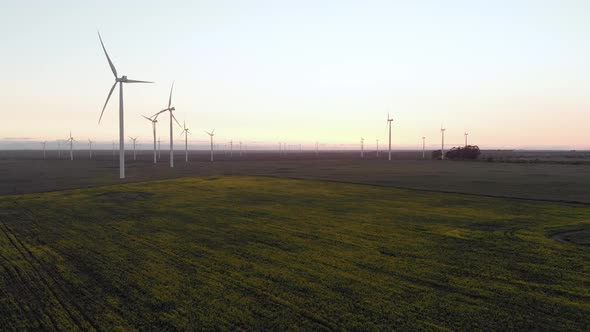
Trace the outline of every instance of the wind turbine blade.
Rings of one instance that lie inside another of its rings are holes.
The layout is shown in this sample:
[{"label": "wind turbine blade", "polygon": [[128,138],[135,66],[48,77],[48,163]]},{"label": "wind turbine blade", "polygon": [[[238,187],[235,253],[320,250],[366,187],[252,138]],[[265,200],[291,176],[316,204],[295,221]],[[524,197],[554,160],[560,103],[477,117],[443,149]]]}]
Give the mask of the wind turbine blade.
[{"label": "wind turbine blade", "polygon": [[115,81],[115,82],[110,90],[106,100],[103,106],[103,108],[101,112],[101,114],[99,118],[99,125],[101,120],[107,105],[114,90],[117,84],[117,81]]},{"label": "wind turbine blade", "polygon": [[169,98],[169,101],[168,108],[172,107],[171,106],[171,102],[173,89],[174,85],[174,80],[171,87]]},{"label": "wind turbine blade", "polygon": [[167,109],[163,109],[165,110],[162,110],[158,112],[151,117],[153,117],[157,118],[158,114],[159,116],[160,114],[165,112],[169,110]]},{"label": "wind turbine blade", "polygon": [[172,112],[170,113],[172,117],[176,122],[179,126],[180,127],[182,128],[181,124],[180,124]]},{"label": "wind turbine blade", "polygon": [[213,135],[215,130],[216,129],[214,129],[211,134]]},{"label": "wind turbine blade", "polygon": [[141,115],[142,117],[152,122],[154,121],[150,118],[143,115]]},{"label": "wind turbine blade", "polygon": [[129,80],[124,81],[124,83],[153,83],[155,82],[147,81],[135,80],[131,80],[127,79]]},{"label": "wind turbine blade", "polygon": [[109,56],[107,52],[101,37],[100,33],[98,32],[99,39],[101,43],[102,48],[109,63],[111,69],[116,79],[117,78],[118,78],[116,69]]}]

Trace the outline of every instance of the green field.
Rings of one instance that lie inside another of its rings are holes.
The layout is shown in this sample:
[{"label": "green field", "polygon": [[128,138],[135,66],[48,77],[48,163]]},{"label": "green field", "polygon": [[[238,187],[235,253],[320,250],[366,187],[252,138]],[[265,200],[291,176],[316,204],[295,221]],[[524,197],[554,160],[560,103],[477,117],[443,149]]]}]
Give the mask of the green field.
[{"label": "green field", "polygon": [[204,177],[137,183],[57,192],[0,197],[0,327],[7,329],[96,330],[252,329],[286,329],[511,330],[590,330],[590,249],[586,238],[577,243],[552,239],[553,234],[590,229],[590,208],[582,206],[460,195],[432,193],[331,182],[254,177]]}]

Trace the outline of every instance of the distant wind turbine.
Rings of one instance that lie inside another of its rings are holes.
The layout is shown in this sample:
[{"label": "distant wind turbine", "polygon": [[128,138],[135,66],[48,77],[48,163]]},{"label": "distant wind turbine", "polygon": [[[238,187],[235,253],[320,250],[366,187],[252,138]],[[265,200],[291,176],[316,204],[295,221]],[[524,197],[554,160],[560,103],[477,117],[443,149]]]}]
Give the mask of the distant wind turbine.
[{"label": "distant wind turbine", "polygon": [[109,100],[117,84],[119,84],[119,179],[125,179],[125,154],[124,123],[124,108],[123,87],[123,83],[153,83],[153,82],[134,80],[130,80],[125,75],[118,77],[116,69],[107,52],[99,32],[98,32],[99,39],[104,52],[112,72],[115,78],[115,82],[110,90],[102,110],[99,119],[99,125]]},{"label": "distant wind turbine", "polygon": [[389,145],[388,156],[388,160],[391,160],[391,130],[392,126],[393,118],[390,118],[390,114],[388,112],[387,119],[387,124],[389,128],[388,132],[389,134]]},{"label": "distant wind turbine", "polygon": [[469,133],[467,132],[464,133],[465,139],[465,147],[468,145],[467,140]]},{"label": "distant wind turbine", "polygon": [[157,120],[157,116],[155,116],[152,118],[142,115],[142,117],[146,119],[151,122],[153,134],[153,161],[155,165],[157,163],[156,146],[156,125],[158,121]]},{"label": "distant wind turbine", "polygon": [[204,131],[210,136],[210,161],[213,162],[213,144],[214,130],[211,132]]},{"label": "distant wind turbine", "polygon": [[174,82],[173,81],[170,92],[169,99],[168,107],[155,114],[154,117],[158,116],[157,115],[162,113],[168,111],[170,116],[170,167],[174,167],[174,155],[173,134],[173,119],[178,125],[178,126],[182,127],[172,112],[175,111],[175,108],[176,107],[172,106],[172,96],[174,84]]},{"label": "distant wind turbine", "polygon": [[445,130],[442,125],[441,123],[441,154],[441,158],[443,161],[445,156],[444,151],[444,136],[446,128]]},{"label": "distant wind turbine", "polygon": [[61,141],[58,140],[57,142],[58,146],[58,159],[61,159]]},{"label": "distant wind turbine", "polygon": [[43,159],[46,159],[46,143],[48,142],[44,141],[40,144],[42,144],[43,152]]},{"label": "distant wind turbine", "polygon": [[161,159],[161,141],[159,136],[158,139],[158,159]]},{"label": "distant wind turbine", "polygon": [[133,138],[133,137],[130,136],[129,138],[133,141],[133,159],[136,160],[136,141],[138,137]]},{"label": "distant wind turbine", "polygon": [[361,158],[364,158],[364,139],[365,138],[361,137]]},{"label": "distant wind turbine", "polygon": [[65,140],[70,142],[70,159],[73,160],[74,160],[73,155],[73,142],[76,141],[72,136],[71,131],[70,129],[69,139],[68,137],[67,139]]},{"label": "distant wind turbine", "polygon": [[423,147],[422,152],[422,159],[425,159],[425,141],[426,137],[424,135],[422,138]]},{"label": "distant wind turbine", "polygon": [[315,148],[316,152],[316,159],[319,155],[319,144],[320,143],[316,142],[316,150]]},{"label": "distant wind turbine", "polygon": [[242,143],[240,140],[239,145],[239,147],[240,151],[239,149],[240,153],[239,151],[239,156],[242,157]]},{"label": "distant wind turbine", "polygon": [[187,122],[183,121],[183,129],[180,135],[181,137],[184,133],[185,137],[185,162],[188,162],[188,142],[189,128],[186,127],[186,123]]},{"label": "distant wind turbine", "polygon": [[89,159],[92,159],[92,145],[94,142],[89,139],[88,138],[89,148]]},{"label": "distant wind turbine", "polygon": [[233,156],[233,140],[234,139],[230,140],[229,145],[230,143],[230,158],[234,157]]},{"label": "distant wind turbine", "polygon": [[376,157],[379,158],[379,139],[376,139]]}]

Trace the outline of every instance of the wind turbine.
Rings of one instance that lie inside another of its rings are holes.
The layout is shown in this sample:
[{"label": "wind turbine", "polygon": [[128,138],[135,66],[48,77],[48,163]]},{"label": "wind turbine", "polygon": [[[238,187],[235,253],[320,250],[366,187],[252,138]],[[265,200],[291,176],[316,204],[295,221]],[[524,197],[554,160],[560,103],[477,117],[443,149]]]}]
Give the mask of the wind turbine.
[{"label": "wind turbine", "polygon": [[320,143],[316,142],[316,150],[315,148],[316,152],[316,159],[319,155],[319,144]]},{"label": "wind turbine", "polygon": [[115,78],[115,82],[110,90],[99,118],[99,125],[109,100],[117,84],[119,84],[119,172],[119,179],[125,179],[125,149],[124,142],[125,144],[124,135],[124,114],[123,83],[153,83],[153,82],[134,80],[130,80],[125,75],[118,77],[117,71],[107,52],[99,32],[98,34],[100,42],[112,72]]},{"label": "wind turbine", "polygon": [[58,159],[61,159],[61,141],[58,140],[57,142],[58,146]]},{"label": "wind turbine", "polygon": [[422,138],[423,148],[422,155],[422,159],[425,159],[425,138],[427,137],[423,136]]},{"label": "wind turbine", "polygon": [[211,154],[210,159],[212,163],[213,161],[213,145],[214,129],[213,131],[209,133],[210,132],[205,131],[210,137],[210,152]]},{"label": "wind turbine", "polygon": [[188,140],[187,138],[190,133],[189,132],[189,128],[186,127],[186,124],[184,120],[183,122],[183,129],[180,135],[181,137],[184,133],[185,137],[185,162],[188,162]]},{"label": "wind turbine", "polygon": [[46,143],[48,142],[44,141],[40,144],[42,144],[43,150],[43,159],[46,159]]},{"label": "wind turbine", "polygon": [[239,149],[240,153],[239,151],[239,156],[242,157],[242,143],[240,140],[239,145],[240,151]]},{"label": "wind turbine", "polygon": [[467,140],[469,133],[467,132],[464,133],[465,139],[465,147],[467,147],[468,143],[467,145]]},{"label": "wind turbine", "polygon": [[173,120],[181,127],[182,127],[178,121],[173,114],[173,111],[175,111],[175,107],[171,104],[172,98],[172,94],[174,85],[173,81],[170,92],[169,99],[168,107],[155,114],[154,117],[164,112],[168,111],[170,116],[170,167],[174,167],[174,156],[173,135]]},{"label": "wind turbine", "polygon": [[361,137],[361,158],[364,158],[364,139],[365,138]]},{"label": "wind turbine", "polygon": [[136,160],[136,141],[138,137],[133,138],[133,137],[130,136],[129,138],[133,141],[133,159]]},{"label": "wind turbine", "polygon": [[152,126],[153,134],[153,160],[155,165],[157,163],[156,146],[156,125],[158,121],[157,122],[157,117],[156,115],[153,119],[149,117],[143,115],[141,116],[151,122]]},{"label": "wind turbine", "polygon": [[234,139],[230,140],[230,158],[234,157],[233,156],[233,140]]},{"label": "wind turbine", "polygon": [[94,142],[89,139],[88,138],[89,146],[89,159],[92,159],[92,145]]},{"label": "wind turbine", "polygon": [[376,157],[379,158],[379,139],[376,139]]},{"label": "wind turbine", "polygon": [[72,136],[71,133],[71,129],[70,131],[69,138],[68,138],[65,140],[70,142],[70,156],[71,160],[75,160],[73,158],[73,142],[76,141]]},{"label": "wind turbine", "polygon": [[158,139],[158,159],[161,159],[161,141],[159,136]]},{"label": "wind turbine", "polygon": [[391,160],[391,130],[392,126],[393,118],[390,118],[390,114],[388,112],[387,119],[387,124],[389,128],[389,145],[388,156],[388,160]]},{"label": "wind turbine", "polygon": [[444,154],[444,134],[446,129],[443,128],[442,123],[441,125],[441,156],[441,160],[444,160],[445,155]]}]

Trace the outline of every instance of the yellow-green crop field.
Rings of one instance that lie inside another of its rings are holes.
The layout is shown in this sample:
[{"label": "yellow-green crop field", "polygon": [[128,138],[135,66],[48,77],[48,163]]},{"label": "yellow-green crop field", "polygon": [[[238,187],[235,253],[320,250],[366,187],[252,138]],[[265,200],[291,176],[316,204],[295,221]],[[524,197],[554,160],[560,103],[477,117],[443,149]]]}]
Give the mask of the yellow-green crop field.
[{"label": "yellow-green crop field", "polygon": [[139,183],[47,193],[0,197],[0,330],[189,330],[193,329],[310,330],[334,329],[455,330],[590,330],[590,247],[586,239],[556,241],[552,235],[574,230],[590,230],[590,207],[411,191],[352,184],[256,177],[204,177]]}]

